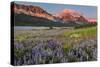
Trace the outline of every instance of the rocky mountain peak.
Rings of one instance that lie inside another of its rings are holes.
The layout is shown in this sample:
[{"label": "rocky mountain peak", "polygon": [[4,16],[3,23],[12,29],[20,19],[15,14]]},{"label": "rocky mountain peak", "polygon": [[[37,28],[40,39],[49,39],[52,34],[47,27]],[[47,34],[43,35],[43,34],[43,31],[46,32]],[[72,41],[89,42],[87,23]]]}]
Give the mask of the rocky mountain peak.
[{"label": "rocky mountain peak", "polygon": [[52,15],[49,13],[45,11],[45,10],[38,6],[28,5],[14,4],[14,12],[18,14],[22,14],[20,13],[26,14],[32,16],[34,16],[46,18],[52,20],[54,19]]}]

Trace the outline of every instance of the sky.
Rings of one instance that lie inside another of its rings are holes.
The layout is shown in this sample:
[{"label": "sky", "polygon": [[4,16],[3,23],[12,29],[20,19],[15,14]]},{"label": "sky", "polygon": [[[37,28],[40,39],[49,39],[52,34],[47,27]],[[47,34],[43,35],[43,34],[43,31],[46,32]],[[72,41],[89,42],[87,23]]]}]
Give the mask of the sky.
[{"label": "sky", "polygon": [[35,2],[27,2],[17,1],[14,3],[20,4],[29,5],[38,6],[42,8],[48,12],[54,15],[64,10],[65,9],[70,9],[75,10],[80,12],[87,17],[92,18],[98,19],[97,18],[97,7],[95,6],[88,6],[78,5],[64,4],[60,4],[46,3],[41,3],[37,2],[39,3]]}]

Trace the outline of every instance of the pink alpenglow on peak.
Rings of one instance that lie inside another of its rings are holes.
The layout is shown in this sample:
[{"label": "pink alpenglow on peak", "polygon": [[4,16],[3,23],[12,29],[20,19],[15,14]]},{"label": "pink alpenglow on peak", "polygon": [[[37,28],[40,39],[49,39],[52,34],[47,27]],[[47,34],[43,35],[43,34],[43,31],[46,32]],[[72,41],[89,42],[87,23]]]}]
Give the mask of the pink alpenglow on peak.
[{"label": "pink alpenglow on peak", "polygon": [[92,23],[96,23],[97,21],[97,19],[93,18],[88,18],[88,22]]},{"label": "pink alpenglow on peak", "polygon": [[80,12],[75,10],[69,9],[65,9],[62,11],[58,13],[60,14],[57,14],[58,17],[64,21],[71,21],[69,20],[74,21],[80,21],[84,22],[87,21],[87,20],[84,15]]}]

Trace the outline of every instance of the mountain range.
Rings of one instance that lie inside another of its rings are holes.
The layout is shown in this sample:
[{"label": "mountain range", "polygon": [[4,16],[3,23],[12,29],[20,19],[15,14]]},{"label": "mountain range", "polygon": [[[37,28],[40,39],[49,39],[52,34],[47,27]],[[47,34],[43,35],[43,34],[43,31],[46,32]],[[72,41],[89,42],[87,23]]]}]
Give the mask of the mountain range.
[{"label": "mountain range", "polygon": [[28,5],[24,5],[13,3],[11,5],[11,10],[13,17],[14,15],[15,25],[24,25],[39,26],[53,26],[51,25],[56,26],[74,26],[87,24],[96,23],[96,20],[94,19],[89,19],[84,16],[86,15],[84,15],[80,12],[70,9],[65,9],[63,10],[59,13],[55,15],[52,15],[52,14],[48,12],[44,9],[38,6]]}]

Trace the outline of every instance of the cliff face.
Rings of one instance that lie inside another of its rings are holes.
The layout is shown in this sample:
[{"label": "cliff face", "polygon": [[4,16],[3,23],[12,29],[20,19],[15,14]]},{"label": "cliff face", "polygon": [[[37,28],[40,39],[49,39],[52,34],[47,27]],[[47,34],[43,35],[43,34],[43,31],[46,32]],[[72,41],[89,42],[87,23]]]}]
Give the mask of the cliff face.
[{"label": "cliff face", "polygon": [[87,22],[87,20],[80,12],[73,10],[69,9],[65,9],[59,13],[58,16],[60,19],[66,22],[67,21],[74,21]]},{"label": "cliff face", "polygon": [[13,10],[14,8],[14,13],[20,14],[24,14],[32,16],[41,17],[46,18],[52,20],[55,18],[49,13],[44,10],[40,7],[36,6],[26,5],[14,4]]}]

